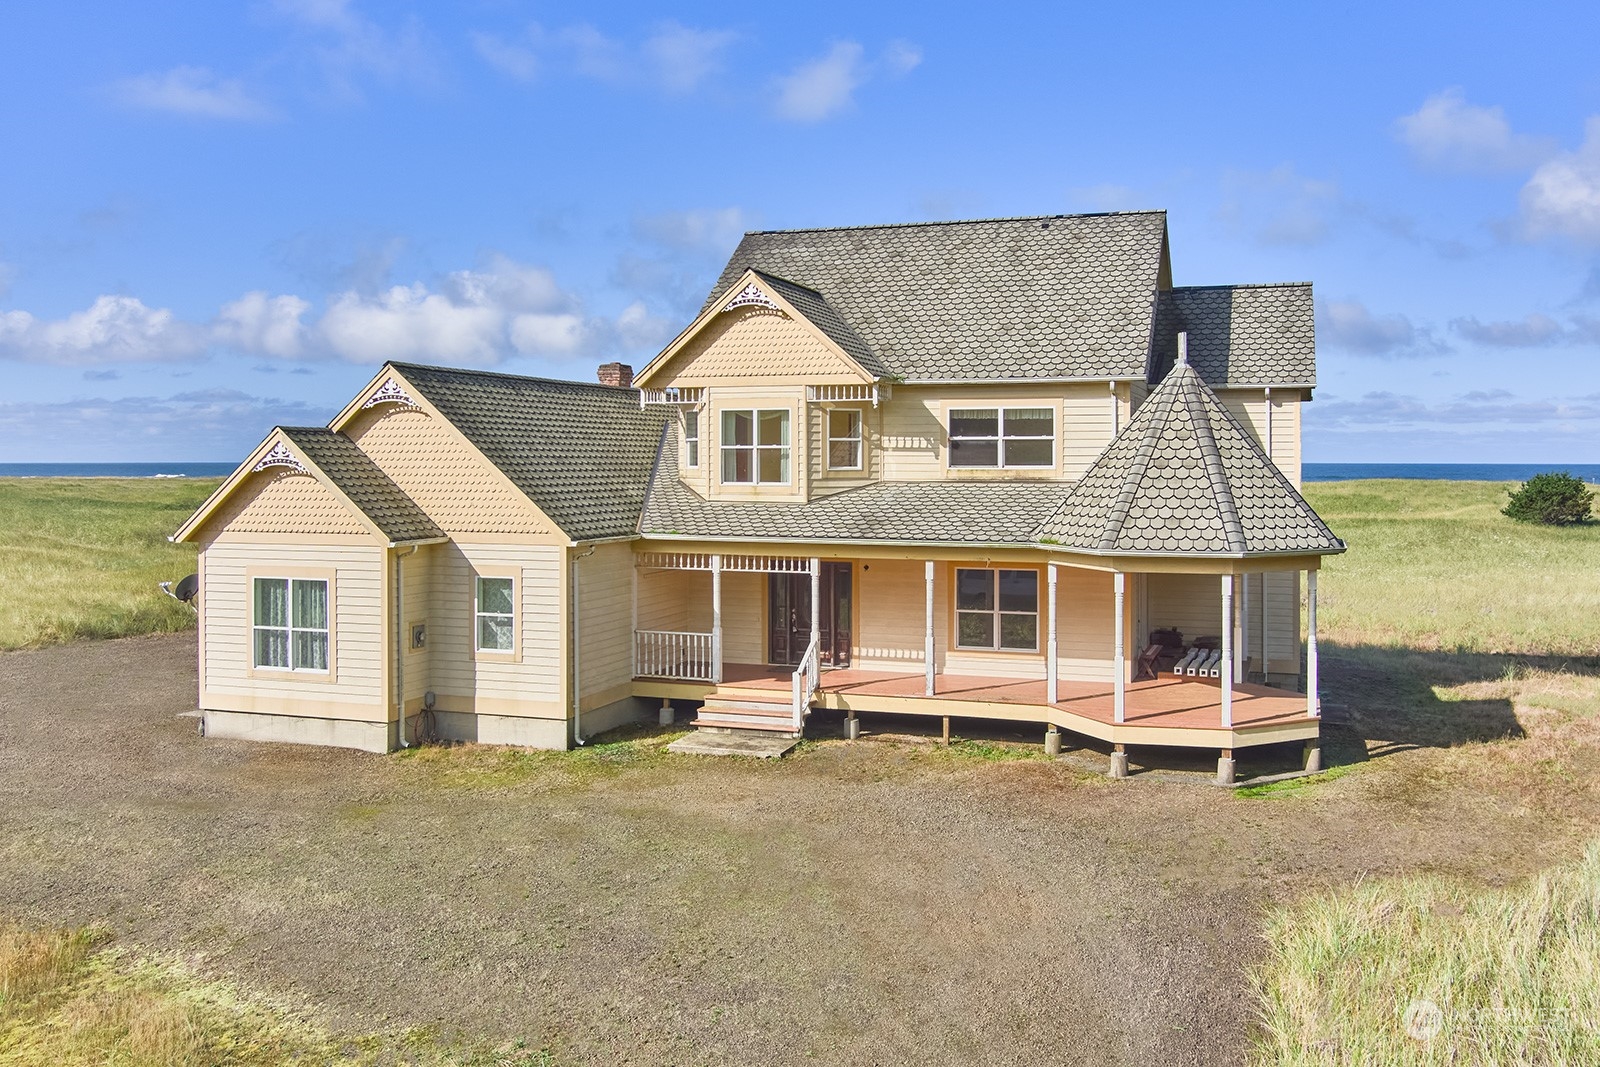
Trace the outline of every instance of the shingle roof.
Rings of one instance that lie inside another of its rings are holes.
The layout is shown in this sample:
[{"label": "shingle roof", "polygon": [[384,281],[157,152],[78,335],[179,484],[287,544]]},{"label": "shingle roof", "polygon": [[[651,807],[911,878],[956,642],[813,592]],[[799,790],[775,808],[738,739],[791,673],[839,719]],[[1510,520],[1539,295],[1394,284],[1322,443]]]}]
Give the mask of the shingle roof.
[{"label": "shingle roof", "polygon": [[1191,367],[1179,364],[1144,402],[1126,427],[1080,479],[1038,535],[1042,542],[1106,554],[1232,555],[1341,552],[1345,548]]},{"label": "shingle roof", "polygon": [[657,406],[641,410],[638,391],[603,385],[399,363],[390,364],[574,541],[634,534],[658,441],[670,414]]},{"label": "shingle roof", "polygon": [[1036,528],[1056,509],[1067,488],[1060,483],[1014,482],[879,482],[802,503],[707,501],[684,485],[678,478],[677,434],[666,433],[639,527],[645,535],[679,535],[711,538],[891,542],[943,542],[973,544],[1032,544]]},{"label": "shingle roof", "polygon": [[419,541],[443,536],[443,531],[352,441],[341,433],[318,427],[280,427],[279,431],[303,457],[324,473],[355,506],[365,515],[393,542]]},{"label": "shingle roof", "polygon": [[874,377],[886,377],[891,373],[865,341],[844,319],[822,294],[813,289],[758,270],[755,274],[766,284],[770,286]]},{"label": "shingle roof", "polygon": [[1188,331],[1189,362],[1206,382],[1212,386],[1315,385],[1315,345],[1312,291],[1309,283],[1189,287],[1163,291],[1158,302],[1154,350],[1155,377],[1158,381],[1176,362],[1178,332]]},{"label": "shingle roof", "polygon": [[807,286],[821,294],[891,373],[910,380],[977,380],[1035,378],[1142,378],[1146,375],[1154,304],[1166,253],[1165,212],[1132,212],[1100,215],[1054,216],[925,224],[747,233],[735,250],[705,307],[749,268]]}]

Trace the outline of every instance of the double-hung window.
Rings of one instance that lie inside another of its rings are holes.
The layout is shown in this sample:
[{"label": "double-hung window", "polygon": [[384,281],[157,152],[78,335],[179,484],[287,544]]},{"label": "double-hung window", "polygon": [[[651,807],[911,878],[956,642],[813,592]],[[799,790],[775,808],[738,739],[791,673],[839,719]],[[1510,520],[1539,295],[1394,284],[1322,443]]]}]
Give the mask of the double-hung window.
[{"label": "double-hung window", "polygon": [[1039,625],[1039,576],[1037,570],[972,568],[958,568],[956,572],[957,598],[957,648],[1037,652]]},{"label": "double-hung window", "polygon": [[863,468],[862,445],[862,412],[856,409],[834,409],[827,412],[828,426],[828,469],[833,470],[858,471]]},{"label": "double-hung window", "polygon": [[787,484],[790,479],[790,412],[786,410],[727,410],[722,412],[720,445],[722,482],[728,484]]},{"label": "double-hung window", "polygon": [[1054,411],[1050,408],[964,408],[952,409],[949,414],[949,466],[953,468],[1029,468],[1052,467],[1054,463]]},{"label": "double-hung window", "polygon": [[324,673],[329,670],[329,637],[328,582],[324,579],[258,578],[253,579],[253,663],[256,668]]},{"label": "double-hung window", "polygon": [[475,646],[478,651],[497,652],[513,652],[515,648],[515,582],[513,578],[477,576],[475,594]]},{"label": "double-hung window", "polygon": [[685,466],[689,468],[698,468],[700,440],[699,429],[699,412],[694,410],[686,410],[683,414],[683,435],[685,451]]}]

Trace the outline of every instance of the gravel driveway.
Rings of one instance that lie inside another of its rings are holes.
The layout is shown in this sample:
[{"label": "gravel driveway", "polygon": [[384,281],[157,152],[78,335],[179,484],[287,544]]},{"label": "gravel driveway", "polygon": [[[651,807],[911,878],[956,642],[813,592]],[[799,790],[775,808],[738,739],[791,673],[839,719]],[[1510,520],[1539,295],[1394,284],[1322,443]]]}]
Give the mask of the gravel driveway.
[{"label": "gravel driveway", "polygon": [[30,922],[108,923],[128,944],[189,955],[203,970],[314,1006],[324,1024],[361,1030],[423,1025],[489,1042],[519,1036],[553,1047],[560,1063],[1210,1063],[1242,1062],[1251,1011],[1246,982],[1262,908],[1274,899],[1365,874],[1423,867],[1517,871],[1537,863],[1524,838],[1463,818],[1449,795],[1388,789],[1410,753],[1292,799],[1245,799],[1197,783],[1110,781],[1065,763],[966,760],[919,744],[821,742],[777,763],[665,756],[609,768],[546,759],[535,773],[508,773],[496,753],[453,751],[431,760],[198,738],[194,719],[195,643],[192,634],[89,643],[0,655],[0,912]]}]

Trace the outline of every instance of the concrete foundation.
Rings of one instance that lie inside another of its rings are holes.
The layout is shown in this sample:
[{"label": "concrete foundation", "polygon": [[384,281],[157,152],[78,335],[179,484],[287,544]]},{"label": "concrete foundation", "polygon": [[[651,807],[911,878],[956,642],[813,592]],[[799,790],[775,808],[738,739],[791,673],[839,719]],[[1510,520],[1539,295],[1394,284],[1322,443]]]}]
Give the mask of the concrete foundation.
[{"label": "concrete foundation", "polygon": [[1062,745],[1061,734],[1059,730],[1053,727],[1046,731],[1044,746],[1046,755],[1051,757],[1060,755]]},{"label": "concrete foundation", "polygon": [[584,739],[630,724],[651,722],[653,713],[659,714],[652,701],[644,698],[628,697],[601,707],[584,711],[580,720]]},{"label": "concrete foundation", "polygon": [[1128,777],[1128,758],[1126,752],[1113,752],[1111,755],[1109,777],[1116,779],[1123,779]]},{"label": "concrete foundation", "polygon": [[665,727],[675,724],[675,709],[669,699],[663,699],[662,703],[658,711],[658,725]]},{"label": "concrete foundation", "polygon": [[378,753],[390,751],[396,744],[394,723],[307,717],[254,712],[204,710],[202,716],[204,733],[207,738],[276,742],[346,748]]},{"label": "concrete foundation", "polygon": [[860,733],[860,720],[853,715],[845,721],[845,737],[850,740],[855,740],[859,739]]},{"label": "concrete foundation", "polygon": [[1218,758],[1217,784],[1230,786],[1235,783],[1236,767],[1236,761],[1229,757]]},{"label": "concrete foundation", "polygon": [[1319,744],[1309,742],[1305,745],[1304,754],[1304,769],[1308,772],[1314,773],[1319,772],[1323,769],[1322,762],[1322,752]]}]

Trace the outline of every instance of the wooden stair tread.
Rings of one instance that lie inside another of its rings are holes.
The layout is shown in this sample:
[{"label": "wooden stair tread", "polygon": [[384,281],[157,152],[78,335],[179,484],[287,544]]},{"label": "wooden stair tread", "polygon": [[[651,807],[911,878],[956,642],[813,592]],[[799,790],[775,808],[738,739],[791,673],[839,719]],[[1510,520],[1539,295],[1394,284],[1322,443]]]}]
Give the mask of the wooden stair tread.
[{"label": "wooden stair tread", "polygon": [[694,724],[699,727],[719,729],[768,731],[790,733],[796,732],[790,717],[780,722],[776,720],[768,721],[741,721],[709,719],[702,716],[697,718]]}]

